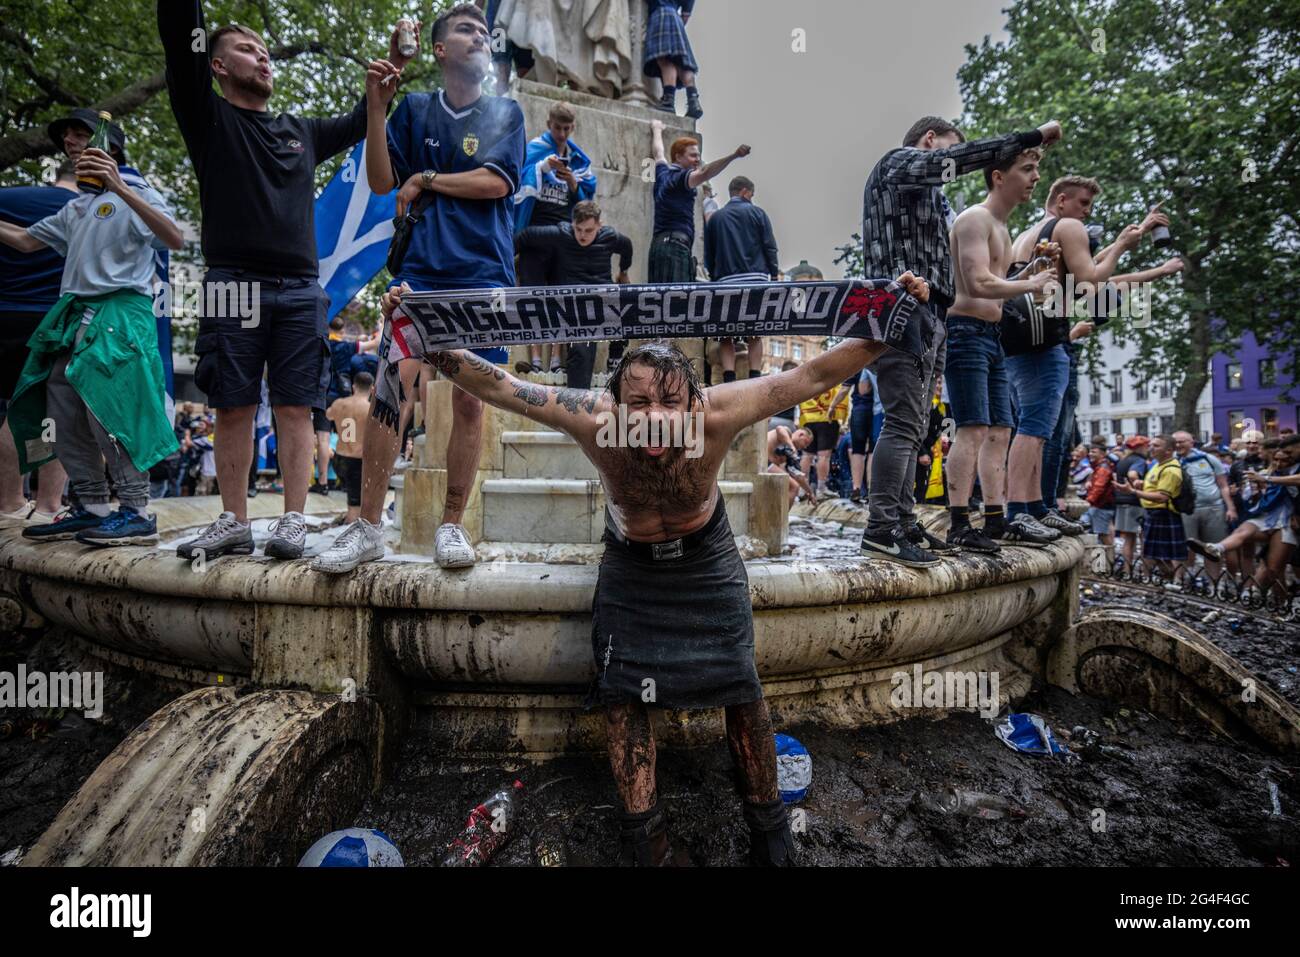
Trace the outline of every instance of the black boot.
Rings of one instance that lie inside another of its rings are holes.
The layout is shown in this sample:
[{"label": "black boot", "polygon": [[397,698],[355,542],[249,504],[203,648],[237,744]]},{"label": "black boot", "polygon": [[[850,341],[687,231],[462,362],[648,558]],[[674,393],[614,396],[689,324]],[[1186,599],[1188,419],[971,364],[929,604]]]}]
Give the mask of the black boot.
[{"label": "black boot", "polygon": [[621,813],[620,828],[620,862],[621,866],[654,867],[674,866],[674,856],[668,837],[666,815],[657,801],[649,811],[633,814],[625,811]]},{"label": "black boot", "polygon": [[703,116],[703,111],[700,103],[698,91],[695,87],[688,87],[686,91],[687,95],[687,109],[686,113],[687,117],[694,119],[698,119]]},{"label": "black boot", "polygon": [[779,798],[774,801],[754,804],[747,801],[743,802],[743,816],[750,829],[750,866],[771,867],[789,867],[798,866],[796,847],[790,827],[788,811],[783,801]]},{"label": "black boot", "polygon": [[676,115],[676,87],[669,87],[665,86],[660,100],[656,105],[656,109]]}]

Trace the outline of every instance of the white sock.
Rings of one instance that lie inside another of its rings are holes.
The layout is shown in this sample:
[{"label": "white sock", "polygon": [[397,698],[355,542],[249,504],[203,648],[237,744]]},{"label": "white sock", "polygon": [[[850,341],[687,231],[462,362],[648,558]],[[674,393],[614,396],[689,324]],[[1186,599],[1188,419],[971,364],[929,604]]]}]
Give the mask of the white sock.
[{"label": "white sock", "polygon": [[94,503],[92,504],[84,504],[83,507],[94,516],[101,517],[106,517],[113,511],[108,503]]}]

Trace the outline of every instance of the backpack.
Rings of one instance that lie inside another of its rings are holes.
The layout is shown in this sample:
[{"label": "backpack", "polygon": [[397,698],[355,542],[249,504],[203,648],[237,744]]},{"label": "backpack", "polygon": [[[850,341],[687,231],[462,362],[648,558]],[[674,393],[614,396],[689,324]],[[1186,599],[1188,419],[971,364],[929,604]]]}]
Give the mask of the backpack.
[{"label": "backpack", "polygon": [[[1176,465],[1180,472],[1181,478],[1180,490],[1170,504],[1170,509],[1186,515],[1195,514],[1196,497],[1190,474],[1177,458],[1172,458],[1167,461]],[[1168,467],[1168,463],[1164,465],[1156,467]],[[1151,474],[1148,470],[1148,479]]]}]

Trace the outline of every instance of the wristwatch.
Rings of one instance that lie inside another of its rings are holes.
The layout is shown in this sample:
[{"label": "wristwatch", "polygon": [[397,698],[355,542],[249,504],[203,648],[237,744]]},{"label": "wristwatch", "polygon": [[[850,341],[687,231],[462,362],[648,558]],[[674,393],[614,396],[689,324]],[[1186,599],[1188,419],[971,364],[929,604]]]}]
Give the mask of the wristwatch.
[{"label": "wristwatch", "polygon": [[438,175],[438,171],[434,170],[424,170],[421,174],[421,184],[423,189],[427,190],[431,189],[433,183]]}]

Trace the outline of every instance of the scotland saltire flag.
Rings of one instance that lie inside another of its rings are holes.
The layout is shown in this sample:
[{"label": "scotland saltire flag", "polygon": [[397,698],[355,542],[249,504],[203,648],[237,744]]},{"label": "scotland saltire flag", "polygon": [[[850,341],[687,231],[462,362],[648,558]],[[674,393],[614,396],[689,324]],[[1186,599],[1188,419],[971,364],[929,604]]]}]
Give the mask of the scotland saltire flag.
[{"label": "scotland saltire flag", "polygon": [[360,289],[384,267],[389,243],[394,231],[392,222],[396,212],[396,190],[380,196],[372,193],[368,184],[364,160],[365,140],[353,148],[335,175],[315,200],[315,228],[319,265],[319,283],[330,298],[328,318],[332,318],[348,304]]}]

